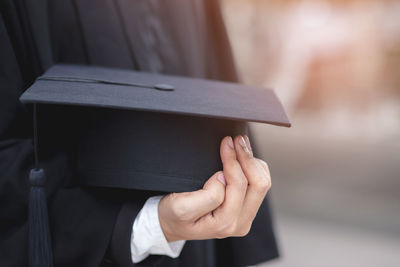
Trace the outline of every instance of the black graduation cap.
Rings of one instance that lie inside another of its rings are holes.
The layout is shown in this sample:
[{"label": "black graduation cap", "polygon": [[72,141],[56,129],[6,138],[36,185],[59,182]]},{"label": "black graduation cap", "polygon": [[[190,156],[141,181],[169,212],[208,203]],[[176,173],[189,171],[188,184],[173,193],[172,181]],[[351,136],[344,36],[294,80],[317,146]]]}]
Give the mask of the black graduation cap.
[{"label": "black graduation cap", "polygon": [[280,102],[272,90],[224,82],[99,67],[70,65],[54,65],[29,88],[19,99],[24,103],[42,104],[60,106],[85,107],[74,119],[79,118],[81,123],[77,140],[76,161],[77,175],[83,185],[139,189],[172,192],[191,191],[201,188],[205,181],[215,172],[221,169],[219,154],[219,143],[224,136],[247,133],[247,121],[266,123],[282,126],[291,126]]},{"label": "black graduation cap", "polygon": [[[31,172],[29,177],[31,184],[29,210],[29,243],[30,262],[40,266],[52,266],[52,256],[45,195],[44,190],[45,172],[39,168],[38,155],[38,139],[40,139],[40,150],[46,150],[45,145],[57,150],[57,146],[42,139],[57,139],[62,136],[68,147],[73,147],[77,177],[82,185],[172,192],[191,191],[201,188],[206,180],[215,172],[222,168],[219,156],[219,143],[224,136],[247,133],[247,122],[258,122],[290,127],[290,123],[281,104],[272,90],[252,87],[231,83],[100,67],[69,65],[54,65],[41,76],[22,95],[20,99],[23,103],[33,104],[34,116],[34,138],[36,166]],[[41,112],[37,112],[39,106],[52,115],[53,120],[44,119]],[[65,128],[71,130],[56,131],[61,128]]]}]

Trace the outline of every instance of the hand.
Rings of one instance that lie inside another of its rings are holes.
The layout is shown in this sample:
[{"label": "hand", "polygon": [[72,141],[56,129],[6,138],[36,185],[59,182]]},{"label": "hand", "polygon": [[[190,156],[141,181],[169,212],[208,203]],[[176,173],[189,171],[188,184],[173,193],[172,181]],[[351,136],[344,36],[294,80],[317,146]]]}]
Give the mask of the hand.
[{"label": "hand", "polygon": [[267,192],[271,186],[270,173],[267,164],[263,161],[254,157],[249,140],[246,136],[236,136],[234,140],[230,137],[226,137],[221,141],[220,153],[223,166],[223,171],[218,172],[208,179],[203,188],[195,192],[172,193],[163,197],[159,204],[159,220],[166,239],[170,242],[180,240],[196,240],[218,238],[224,238],[234,236],[245,236],[249,231],[259,208]]}]

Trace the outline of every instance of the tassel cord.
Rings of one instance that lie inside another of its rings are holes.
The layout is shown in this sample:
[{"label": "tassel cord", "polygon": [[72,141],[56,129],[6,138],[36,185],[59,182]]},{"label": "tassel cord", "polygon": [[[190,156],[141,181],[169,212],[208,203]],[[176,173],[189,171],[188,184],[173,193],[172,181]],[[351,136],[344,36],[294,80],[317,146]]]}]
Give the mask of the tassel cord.
[{"label": "tassel cord", "polygon": [[38,134],[37,111],[37,104],[34,104],[33,107],[33,130],[34,134],[33,139],[34,153],[35,169],[37,170],[39,169],[39,165],[38,146]]},{"label": "tassel cord", "polygon": [[49,226],[47,204],[45,189],[46,176],[43,169],[39,168],[38,145],[38,136],[37,109],[36,104],[34,104],[33,111],[33,129],[34,133],[33,140],[35,163],[34,167],[29,174],[30,190],[29,195],[28,218],[28,245],[29,267],[53,267],[53,259]]}]

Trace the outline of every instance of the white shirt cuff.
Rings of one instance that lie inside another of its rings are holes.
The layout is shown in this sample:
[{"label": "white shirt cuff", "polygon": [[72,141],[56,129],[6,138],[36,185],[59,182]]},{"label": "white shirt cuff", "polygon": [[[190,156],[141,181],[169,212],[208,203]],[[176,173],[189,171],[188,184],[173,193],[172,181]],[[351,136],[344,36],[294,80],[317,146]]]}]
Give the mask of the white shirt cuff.
[{"label": "white shirt cuff", "polygon": [[143,260],[151,254],[156,255],[165,255],[174,258],[179,256],[185,243],[184,240],[172,242],[167,242],[160,225],[158,214],[158,204],[162,197],[163,196],[156,196],[148,199],[138,214],[133,224],[130,247],[131,251],[132,262],[137,263]]}]

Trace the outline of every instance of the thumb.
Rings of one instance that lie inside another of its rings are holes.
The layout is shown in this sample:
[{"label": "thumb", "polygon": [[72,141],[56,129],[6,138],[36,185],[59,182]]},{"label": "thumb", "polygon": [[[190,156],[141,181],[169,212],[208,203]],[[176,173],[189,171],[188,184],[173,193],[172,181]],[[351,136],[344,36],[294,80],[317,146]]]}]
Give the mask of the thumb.
[{"label": "thumb", "polygon": [[203,189],[191,192],[180,193],[176,196],[182,203],[181,207],[185,209],[180,212],[186,219],[194,221],[216,209],[218,207],[223,203],[225,196],[225,181],[224,176],[222,171],[219,171],[209,178],[203,187]]}]

